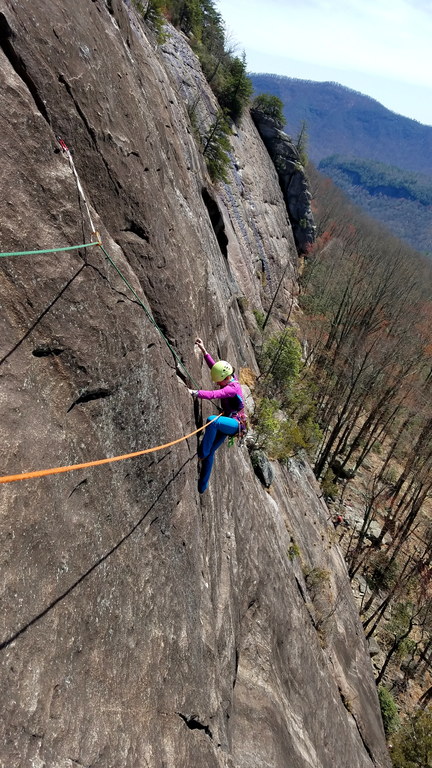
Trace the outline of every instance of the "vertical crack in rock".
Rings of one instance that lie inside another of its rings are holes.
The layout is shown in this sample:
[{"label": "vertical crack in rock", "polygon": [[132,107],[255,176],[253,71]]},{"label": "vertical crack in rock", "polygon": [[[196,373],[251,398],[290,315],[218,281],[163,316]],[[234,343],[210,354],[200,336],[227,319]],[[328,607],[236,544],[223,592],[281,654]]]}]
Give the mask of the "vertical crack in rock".
[{"label": "vertical crack in rock", "polygon": [[95,271],[101,278],[103,280],[108,284],[110,289],[123,298],[116,303],[118,303],[123,300],[127,301],[138,306],[141,306],[138,300],[132,297],[134,295],[128,295],[122,291],[121,291],[113,286],[109,278],[105,275],[102,272],[99,268],[92,264],[87,264],[87,266]]},{"label": "vertical crack in rock", "polygon": [[117,194],[119,194],[122,187],[119,181],[113,177],[113,175],[109,166],[98,146],[97,139],[97,134],[90,124],[79,103],[74,96],[70,85],[62,74],[58,78],[59,83],[65,86],[67,92],[73,103],[78,115],[82,121],[86,130],[90,137],[93,146],[101,159],[102,162],[105,167],[107,174]]},{"label": "vertical crack in rock", "polygon": [[237,680],[239,661],[239,652],[237,648],[235,650],[235,666],[232,686],[234,691]]},{"label": "vertical crack in rock", "polygon": [[[47,313],[51,310],[67,289],[83,270],[86,266],[84,263],[71,278],[67,282],[56,296],[46,307],[20,339],[15,344],[0,360],[0,366],[11,356],[30,335],[37,326],[43,319]],[[39,356],[34,351],[35,357]]]},{"label": "vertical crack in rock", "polygon": [[212,226],[220,249],[223,256],[227,258],[228,254],[227,250],[228,240],[225,230],[224,222],[217,203],[205,187],[202,190],[202,198],[207,209]]},{"label": "vertical crack in rock", "polygon": [[2,641],[0,641],[0,651],[11,645],[19,637],[50,613],[58,605],[70,595],[102,564],[108,560],[111,556],[121,548],[140,527],[158,503],[163,496],[181,474],[189,462],[188,458],[167,482],[158,494],[148,509],[144,512],[136,523],[104,554],[100,557],[77,579],[63,592],[59,596],[54,599],[42,610],[18,629],[12,633]]},{"label": "vertical crack in rock", "polygon": [[183,720],[189,729],[194,730],[196,729],[204,731],[209,738],[213,739],[212,733],[209,727],[203,724],[193,715],[188,716],[178,712],[176,714]]},{"label": "vertical crack in rock", "polygon": [[357,718],[355,714],[351,713],[357,729],[360,738],[369,757],[374,765],[378,765],[371,750],[364,737],[358,723]]},{"label": "vertical crack in rock", "polygon": [[353,709],[352,705],[348,697],[345,695],[340,686],[338,686],[338,691],[343,705],[354,721],[356,727],[360,738],[368,755],[372,761],[373,765],[377,765],[376,761],[370,748],[365,740],[357,718],[356,714]]},{"label": "vertical crack in rock", "polygon": [[0,12],[0,46],[9,62],[16,73],[27,87],[31,95],[38,110],[47,123],[51,125],[45,104],[39,93],[35,83],[28,71],[25,63],[21,56],[16,52],[12,44],[12,40],[15,36],[4,14]]},{"label": "vertical crack in rock", "polygon": [[319,622],[316,617],[314,612],[313,601],[307,593],[305,593],[302,585],[296,575],[295,577],[295,582],[298,590],[304,603],[306,610],[312,625],[315,630],[319,633]]},{"label": "vertical crack in rock", "polygon": [[77,101],[74,96],[70,85],[62,74],[58,78],[59,83],[65,86],[67,92],[73,102],[77,112],[83,123],[92,140],[93,145],[96,147],[97,145],[97,137],[94,129],[90,125],[82,109]]},{"label": "vertical crack in rock", "polygon": [[303,586],[300,581],[296,575],[294,575],[296,585],[303,601],[304,603],[308,603],[308,598],[307,594],[304,589]]}]

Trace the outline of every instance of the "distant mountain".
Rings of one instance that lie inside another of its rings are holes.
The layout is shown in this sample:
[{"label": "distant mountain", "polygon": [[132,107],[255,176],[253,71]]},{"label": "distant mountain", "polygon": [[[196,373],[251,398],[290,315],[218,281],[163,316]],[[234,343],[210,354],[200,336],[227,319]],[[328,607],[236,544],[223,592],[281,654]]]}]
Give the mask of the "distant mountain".
[{"label": "distant mountain", "polygon": [[363,208],[369,215],[383,223],[393,234],[406,241],[418,251],[432,254],[432,177],[405,171],[374,161],[337,156],[322,159],[317,168],[327,176],[350,197],[353,202]]},{"label": "distant mountain", "polygon": [[432,254],[432,128],[392,112],[373,99],[336,83],[309,81],[268,74],[251,74],[255,93],[268,93],[279,97],[283,103],[287,133],[296,138],[305,120],[306,124],[308,157],[328,176],[370,215],[382,223],[396,235],[423,253]]},{"label": "distant mountain", "polygon": [[317,167],[328,175],[342,174],[353,187],[360,187],[373,196],[385,195],[391,198],[402,198],[418,202],[426,207],[432,205],[432,177],[415,173],[403,171],[399,168],[374,161],[353,158],[334,155],[321,161]]},{"label": "distant mountain", "polygon": [[317,82],[267,74],[250,74],[256,93],[269,93],[277,96],[283,101],[287,133],[295,137],[298,133],[303,121],[307,122],[309,157],[316,163],[326,157],[337,154],[371,159],[409,170],[432,175],[432,128],[392,112],[370,97],[332,82]]}]

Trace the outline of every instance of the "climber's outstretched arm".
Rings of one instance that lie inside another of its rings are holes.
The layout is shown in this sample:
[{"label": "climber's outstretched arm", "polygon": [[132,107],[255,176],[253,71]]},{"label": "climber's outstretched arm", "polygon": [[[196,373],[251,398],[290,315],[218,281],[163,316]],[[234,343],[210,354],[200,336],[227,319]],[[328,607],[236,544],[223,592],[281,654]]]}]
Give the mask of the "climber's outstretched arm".
[{"label": "climber's outstretched arm", "polygon": [[214,364],[214,361],[210,354],[207,351],[204,346],[202,339],[198,337],[197,339],[196,337],[195,343],[201,351],[207,364],[209,368],[212,368]]}]

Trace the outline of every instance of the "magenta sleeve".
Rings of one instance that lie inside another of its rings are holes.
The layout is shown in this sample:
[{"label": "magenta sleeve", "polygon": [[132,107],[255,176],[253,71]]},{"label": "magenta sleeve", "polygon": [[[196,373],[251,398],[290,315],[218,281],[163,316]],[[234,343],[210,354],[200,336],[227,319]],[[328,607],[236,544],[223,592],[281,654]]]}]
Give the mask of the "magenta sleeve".
[{"label": "magenta sleeve", "polygon": [[209,390],[211,391],[198,390],[195,396],[201,399],[211,400],[216,398],[220,396],[220,390]]},{"label": "magenta sleeve", "polygon": [[206,353],[204,356],[205,361],[209,368],[211,369],[215,363],[215,362],[209,353]]},{"label": "magenta sleeve", "polygon": [[199,389],[196,396],[201,399],[211,400],[214,399],[223,399],[227,398],[232,397],[238,394],[238,386],[237,382],[231,382],[226,386],[219,389],[207,391]]}]

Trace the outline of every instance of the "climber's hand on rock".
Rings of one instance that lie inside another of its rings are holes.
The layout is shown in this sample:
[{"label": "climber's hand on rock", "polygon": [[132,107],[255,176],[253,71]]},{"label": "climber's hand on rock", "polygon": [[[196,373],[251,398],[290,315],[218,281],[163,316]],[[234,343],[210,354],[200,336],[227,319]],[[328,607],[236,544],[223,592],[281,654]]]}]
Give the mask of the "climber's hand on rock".
[{"label": "climber's hand on rock", "polygon": [[197,339],[196,337],[195,343],[199,348],[202,352],[204,354],[206,354],[206,350],[203,343],[202,339],[198,337]]},{"label": "climber's hand on rock", "polygon": [[188,391],[190,395],[195,396],[197,395],[197,390],[189,389],[188,387]]}]

